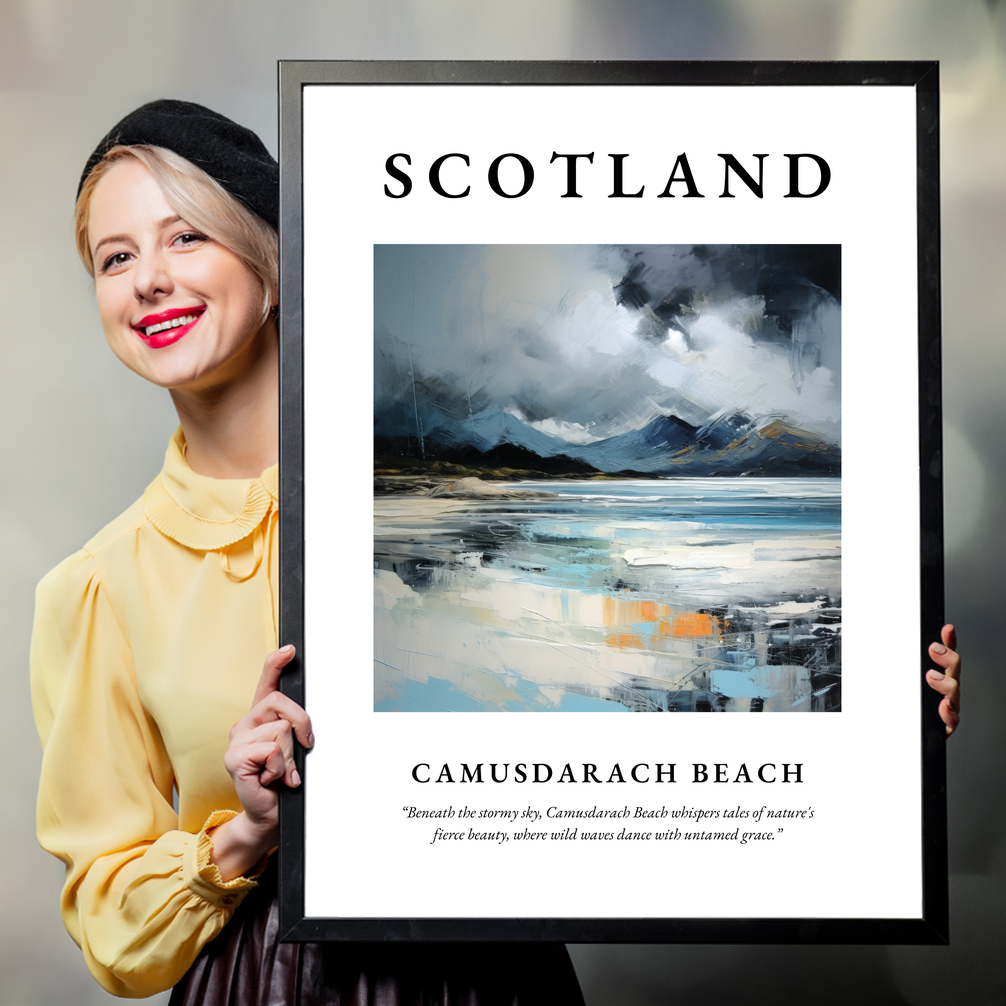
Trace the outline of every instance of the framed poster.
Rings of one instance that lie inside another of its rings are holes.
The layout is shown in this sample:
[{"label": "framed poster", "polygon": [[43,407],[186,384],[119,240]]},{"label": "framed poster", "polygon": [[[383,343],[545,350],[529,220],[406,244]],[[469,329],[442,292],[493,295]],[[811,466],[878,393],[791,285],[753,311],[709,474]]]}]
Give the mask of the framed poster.
[{"label": "framed poster", "polygon": [[942,942],[947,935],[943,727],[923,675],[942,621],[939,353],[938,76],[935,64],[281,63],[282,628],[299,657],[284,687],[311,712],[318,746],[301,763],[304,789],[282,795],[281,918],[288,939],[837,942]]}]

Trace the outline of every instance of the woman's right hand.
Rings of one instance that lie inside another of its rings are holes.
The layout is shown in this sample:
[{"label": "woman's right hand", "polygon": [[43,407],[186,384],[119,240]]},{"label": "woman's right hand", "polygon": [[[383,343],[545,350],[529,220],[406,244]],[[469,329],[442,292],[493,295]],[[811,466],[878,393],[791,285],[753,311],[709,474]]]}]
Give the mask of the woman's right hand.
[{"label": "woman's right hand", "polygon": [[232,727],[224,762],[243,808],[242,813],[209,832],[213,848],[211,857],[226,882],[251,870],[278,841],[278,793],[275,784],[280,779],[291,788],[299,787],[301,781],[295,765],[293,743],[294,733],[304,747],[311,748],[314,742],[310,717],[302,707],[278,690],[279,679],[283,669],[296,654],[293,645],[269,653],[249,713]]}]

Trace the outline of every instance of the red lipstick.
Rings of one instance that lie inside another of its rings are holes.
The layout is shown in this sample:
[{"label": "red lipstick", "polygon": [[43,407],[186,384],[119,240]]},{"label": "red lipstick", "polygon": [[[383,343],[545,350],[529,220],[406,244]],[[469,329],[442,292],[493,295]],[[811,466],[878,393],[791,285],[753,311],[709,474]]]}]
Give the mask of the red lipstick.
[{"label": "red lipstick", "polygon": [[[171,309],[165,311],[145,316],[132,326],[135,333],[151,348],[161,348],[178,341],[192,329],[206,309],[204,305]],[[182,319],[190,319],[182,324],[177,323]]]}]

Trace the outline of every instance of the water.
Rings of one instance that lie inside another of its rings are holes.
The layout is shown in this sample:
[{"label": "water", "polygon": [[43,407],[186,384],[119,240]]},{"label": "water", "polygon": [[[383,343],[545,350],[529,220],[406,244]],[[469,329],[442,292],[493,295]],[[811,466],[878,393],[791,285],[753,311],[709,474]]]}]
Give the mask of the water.
[{"label": "water", "polygon": [[393,495],[375,499],[375,707],[384,710],[459,709],[561,711],[822,711],[840,708],[841,500],[839,479],[705,479],[520,483],[499,488],[518,491],[514,498],[452,499],[448,497]]}]

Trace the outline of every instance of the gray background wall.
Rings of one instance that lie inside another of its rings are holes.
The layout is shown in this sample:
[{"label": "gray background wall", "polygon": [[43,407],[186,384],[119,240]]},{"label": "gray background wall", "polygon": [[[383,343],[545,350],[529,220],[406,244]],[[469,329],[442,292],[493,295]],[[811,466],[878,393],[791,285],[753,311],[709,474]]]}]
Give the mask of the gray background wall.
[{"label": "gray background wall", "polygon": [[1006,5],[995,0],[497,0],[371,0],[367,3],[261,0],[4,0],[0,4],[0,305],[0,563],[0,682],[6,711],[0,731],[3,825],[0,831],[0,1006],[100,1003],[109,999],[91,980],[58,918],[60,870],[34,843],[33,810],[39,751],[30,713],[26,666],[34,584],[42,574],[138,496],[158,468],[174,418],[166,395],[126,372],[104,345],[88,279],[74,256],[69,222],[78,174],[94,143],[119,116],[147,99],[169,96],[199,100],[255,128],[276,149],[275,61],[279,58],[658,58],[941,59],[943,88],[943,248],[947,474],[948,616],[959,625],[967,663],[963,729],[950,745],[949,790],[953,945],[949,948],[575,947],[573,953],[589,1004],[817,1002],[987,1004],[1006,1002],[1006,795],[1003,730],[1006,678],[1002,673],[1004,514],[1002,495],[1006,459],[1002,285],[1006,280]]}]

